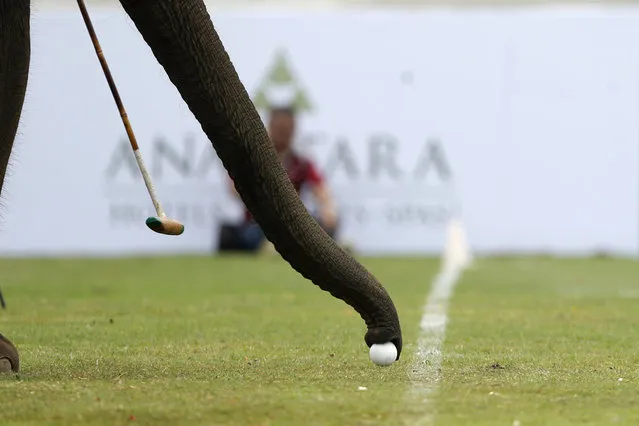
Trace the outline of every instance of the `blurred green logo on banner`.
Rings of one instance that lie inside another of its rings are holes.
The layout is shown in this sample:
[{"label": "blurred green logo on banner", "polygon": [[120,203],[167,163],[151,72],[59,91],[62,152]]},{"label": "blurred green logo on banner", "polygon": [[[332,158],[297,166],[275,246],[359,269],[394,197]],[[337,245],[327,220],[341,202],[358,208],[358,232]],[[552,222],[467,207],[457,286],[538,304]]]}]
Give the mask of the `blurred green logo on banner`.
[{"label": "blurred green logo on banner", "polygon": [[274,59],[258,86],[256,91],[253,97],[253,101],[257,109],[267,109],[275,107],[293,107],[299,112],[310,112],[314,110],[311,100],[303,88],[293,70],[290,60],[284,48],[275,52]]}]

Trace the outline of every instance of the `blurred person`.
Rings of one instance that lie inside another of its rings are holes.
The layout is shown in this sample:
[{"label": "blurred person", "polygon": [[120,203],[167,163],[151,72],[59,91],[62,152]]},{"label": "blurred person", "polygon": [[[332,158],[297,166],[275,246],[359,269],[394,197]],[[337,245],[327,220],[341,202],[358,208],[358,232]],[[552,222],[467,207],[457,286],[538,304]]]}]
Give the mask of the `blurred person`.
[{"label": "blurred person", "polygon": [[[317,206],[317,214],[313,215],[320,225],[331,237],[335,238],[338,227],[338,216],[333,198],[324,179],[314,163],[295,152],[293,146],[296,127],[296,118],[295,109],[288,107],[270,109],[267,127],[269,136],[293,186],[299,195],[304,190],[309,189]],[[244,251],[273,250],[272,244],[266,240],[265,235],[249,211],[245,208],[243,221],[238,224],[225,224],[221,225],[218,247],[218,251]],[[230,187],[233,194],[239,198],[234,182],[230,180]]]}]

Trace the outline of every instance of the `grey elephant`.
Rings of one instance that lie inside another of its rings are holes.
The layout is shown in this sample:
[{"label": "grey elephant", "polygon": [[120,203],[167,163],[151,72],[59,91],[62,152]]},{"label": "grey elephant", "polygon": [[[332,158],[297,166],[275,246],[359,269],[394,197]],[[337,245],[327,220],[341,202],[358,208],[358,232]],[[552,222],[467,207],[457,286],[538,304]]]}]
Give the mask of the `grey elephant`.
[{"label": "grey elephant", "polygon": [[[236,71],[214,27],[203,0],[120,0],[121,4],[158,60],[207,135],[230,176],[234,181],[241,198],[283,258],[297,271],[325,291],[349,304],[360,314],[368,329],[364,339],[368,346],[390,342],[396,344],[398,360],[402,347],[402,336],[397,311],[386,290],[362,265],[338,246],[309,214],[296,193],[269,140],[267,132]],[[30,0],[0,0],[0,196],[25,97],[30,61]],[[0,367],[7,364],[14,372],[19,370],[18,351],[8,339],[0,335]]]}]

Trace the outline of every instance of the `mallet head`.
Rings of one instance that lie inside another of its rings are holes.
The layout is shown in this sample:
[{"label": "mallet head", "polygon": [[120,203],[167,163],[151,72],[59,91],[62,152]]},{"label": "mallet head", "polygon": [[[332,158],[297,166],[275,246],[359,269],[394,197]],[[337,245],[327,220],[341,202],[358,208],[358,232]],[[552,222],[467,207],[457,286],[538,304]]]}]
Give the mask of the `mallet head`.
[{"label": "mallet head", "polygon": [[181,235],[184,231],[184,227],[181,223],[176,220],[163,217],[150,217],[146,219],[146,225],[152,230],[158,233],[168,235]]}]

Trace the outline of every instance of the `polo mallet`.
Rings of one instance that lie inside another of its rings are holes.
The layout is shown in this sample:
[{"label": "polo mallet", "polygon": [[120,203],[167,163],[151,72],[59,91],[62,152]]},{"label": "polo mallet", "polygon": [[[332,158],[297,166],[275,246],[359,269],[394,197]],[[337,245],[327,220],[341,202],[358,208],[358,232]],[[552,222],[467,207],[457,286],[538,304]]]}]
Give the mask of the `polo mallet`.
[{"label": "polo mallet", "polygon": [[100,45],[95,32],[89,15],[85,5],[84,0],[77,0],[78,5],[102,68],[107,81],[118,109],[141,173],[153,204],[157,213],[157,217],[150,217],[146,219],[146,225],[155,232],[167,235],[181,235],[184,231],[184,226],[176,220],[167,218],[160,205],[150,176],[145,166],[133,131],[126,112]]},{"label": "polo mallet", "polygon": [[0,307],[1,305],[2,309],[6,309],[6,305],[5,300],[3,296],[1,289],[0,292]]}]

